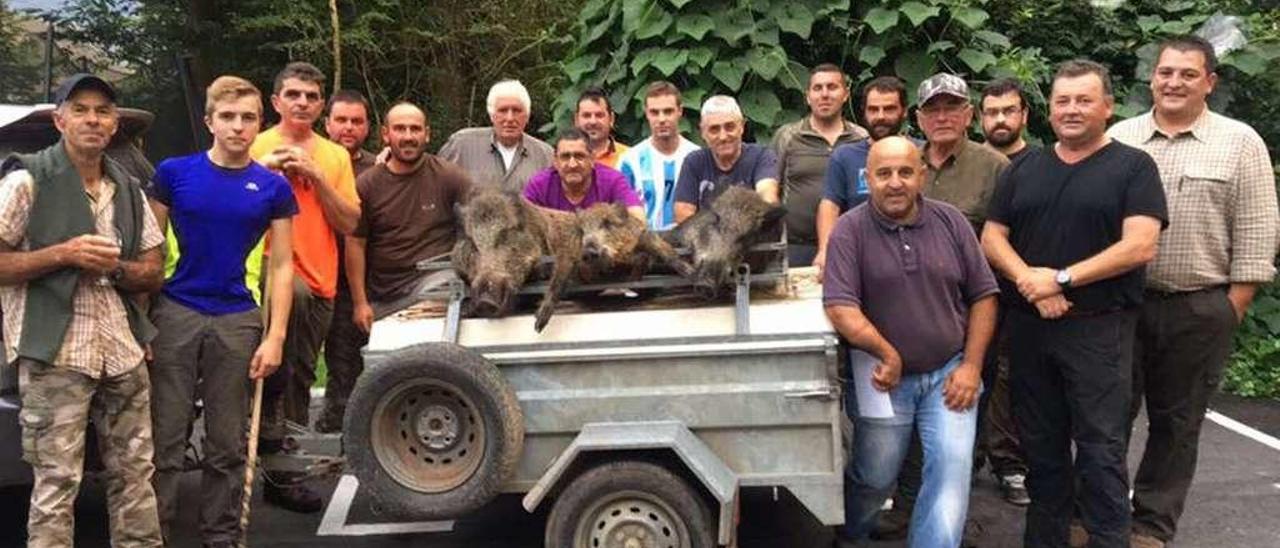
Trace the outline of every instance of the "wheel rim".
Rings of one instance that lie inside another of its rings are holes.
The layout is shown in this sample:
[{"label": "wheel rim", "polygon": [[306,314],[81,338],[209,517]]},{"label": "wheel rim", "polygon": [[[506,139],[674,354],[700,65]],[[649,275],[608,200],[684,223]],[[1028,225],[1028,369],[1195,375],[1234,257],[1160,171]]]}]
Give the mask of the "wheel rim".
[{"label": "wheel rim", "polygon": [[485,426],[474,401],[454,385],[434,379],[418,379],[400,384],[381,398],[374,411],[371,443],[374,455],[382,469],[397,482],[407,488],[426,493],[439,493],[458,487],[470,478],[479,466],[486,449]]},{"label": "wheel rim", "polygon": [[589,548],[688,548],[692,544],[686,525],[669,505],[651,494],[637,491],[626,491],[616,493],[594,504],[583,513],[576,529],[575,546]]}]

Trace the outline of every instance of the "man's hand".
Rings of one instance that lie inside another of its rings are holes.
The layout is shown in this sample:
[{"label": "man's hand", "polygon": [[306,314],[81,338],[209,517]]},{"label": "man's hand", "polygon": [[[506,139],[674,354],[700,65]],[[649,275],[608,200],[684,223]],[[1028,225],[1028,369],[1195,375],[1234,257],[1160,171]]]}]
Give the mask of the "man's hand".
[{"label": "man's hand", "polygon": [[826,249],[819,249],[812,262],[812,266],[816,268],[817,277],[817,281],[820,285],[824,280],[825,259]]},{"label": "man's hand", "polygon": [[374,314],[373,308],[367,303],[356,303],[354,307],[352,319],[354,324],[366,334],[371,333],[371,327],[373,322]]},{"label": "man's hand", "polygon": [[252,357],[249,370],[249,378],[254,379],[265,378],[275,372],[281,364],[283,339],[264,338]]},{"label": "man's hand", "polygon": [[390,160],[392,153],[390,146],[386,146],[376,155],[375,160],[375,164],[378,165],[386,164]]},{"label": "man's hand", "polygon": [[1040,315],[1043,319],[1057,319],[1065,315],[1070,309],[1073,304],[1062,295],[1060,294],[1054,296],[1042,299],[1034,303]]},{"label": "man's hand", "polygon": [[896,388],[900,380],[903,367],[900,355],[894,350],[888,357],[880,362],[872,372],[872,383],[873,387],[882,392],[888,392]]},{"label": "man's hand", "polygon": [[300,147],[282,147],[272,152],[282,156],[281,168],[287,173],[304,179],[311,184],[317,184],[323,182],[325,178],[310,156]]},{"label": "man's hand", "polygon": [[981,368],[980,364],[961,361],[960,365],[948,375],[944,383],[943,392],[945,405],[952,411],[961,412],[969,409],[977,403],[981,381]]},{"label": "man's hand", "polygon": [[1049,268],[1039,267],[1033,267],[1025,274],[1019,277],[1016,281],[1019,292],[1030,302],[1034,303],[1046,298],[1063,293],[1062,289],[1056,280],[1057,271]]},{"label": "man's hand", "polygon": [[61,244],[61,263],[69,265],[99,275],[106,275],[113,271],[119,264],[119,259],[121,250],[118,244],[106,237],[94,234],[85,234],[66,241]]}]

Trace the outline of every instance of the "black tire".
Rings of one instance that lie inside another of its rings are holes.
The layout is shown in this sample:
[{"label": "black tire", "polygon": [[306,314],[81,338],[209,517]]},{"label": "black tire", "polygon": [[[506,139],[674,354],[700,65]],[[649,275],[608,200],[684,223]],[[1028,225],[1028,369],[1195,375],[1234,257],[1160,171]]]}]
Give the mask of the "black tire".
[{"label": "black tire", "polygon": [[523,416],[514,392],[496,367],[479,355],[455,344],[429,343],[398,350],[362,374],[352,392],[344,418],[344,442],[348,468],[359,479],[361,488],[373,496],[380,509],[401,517],[424,519],[456,518],[477,509],[492,500],[513,474],[523,447]]},{"label": "black tire", "polygon": [[548,519],[544,540],[546,548],[611,548],[628,546],[627,541],[649,548],[714,548],[716,544],[716,526],[702,496],[684,480],[661,466],[644,461],[623,461],[596,466],[574,479],[556,501]]}]

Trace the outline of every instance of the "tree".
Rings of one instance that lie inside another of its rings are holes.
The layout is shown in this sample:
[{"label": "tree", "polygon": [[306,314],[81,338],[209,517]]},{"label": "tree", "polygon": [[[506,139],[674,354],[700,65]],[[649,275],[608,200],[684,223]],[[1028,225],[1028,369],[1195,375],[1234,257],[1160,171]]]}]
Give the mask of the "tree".
[{"label": "tree", "polygon": [[41,44],[23,31],[21,24],[23,17],[9,8],[5,0],[0,0],[0,74],[4,75],[0,80],[0,103],[33,103],[44,99],[39,89],[42,77],[41,66]]}]

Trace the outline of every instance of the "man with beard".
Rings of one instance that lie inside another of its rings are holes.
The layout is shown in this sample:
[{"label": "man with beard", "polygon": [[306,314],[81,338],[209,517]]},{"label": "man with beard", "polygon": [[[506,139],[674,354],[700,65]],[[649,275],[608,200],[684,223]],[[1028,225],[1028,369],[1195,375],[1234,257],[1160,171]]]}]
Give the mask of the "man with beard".
[{"label": "man with beard", "polygon": [[516,80],[504,80],[493,85],[489,91],[486,102],[487,110],[492,123],[491,127],[464,128],[451,135],[438,154],[441,158],[457,164],[478,184],[493,185],[506,190],[520,191],[534,174],[551,165],[554,150],[548,144],[525,133],[531,113],[531,98],[525,86]]},{"label": "man with beard", "polygon": [[382,140],[391,152],[387,162],[370,169],[357,180],[357,187],[361,202],[361,213],[355,232],[346,239],[347,251],[346,263],[354,306],[353,321],[362,331],[365,343],[374,320],[397,310],[401,303],[408,305],[425,280],[416,267],[418,262],[440,256],[450,251],[456,239],[455,205],[462,201],[472,184],[467,175],[455,164],[424,151],[431,135],[425,112],[412,103],[401,102],[387,112],[381,131]]},{"label": "man with beard", "polygon": [[716,95],[707,99],[701,108],[700,131],[707,146],[686,157],[676,186],[675,209],[676,222],[680,222],[692,216],[701,208],[709,207],[716,197],[730,186],[742,186],[754,190],[767,202],[775,204],[779,203],[779,190],[776,172],[777,160],[773,150],[761,145],[743,143],[745,120],[736,99],[725,95]]},{"label": "man with beard", "polygon": [[[287,175],[300,212],[293,218],[292,247],[295,274],[290,318],[281,372],[268,378],[264,390],[261,452],[267,455],[294,450],[294,443],[286,438],[285,420],[309,426],[310,388],[314,384],[317,357],[332,318],[339,271],[336,233],[346,234],[354,229],[360,212],[349,151],[312,130],[323,110],[325,75],[307,62],[292,62],[276,75],[271,103],[281,118],[280,123],[257,136],[250,149],[251,155],[268,168]],[[264,501],[298,512],[319,512],[323,500],[303,484],[303,474],[278,470],[272,459],[264,459]],[[262,263],[250,258],[251,287],[258,285],[257,272],[251,268]]]},{"label": "man with beard", "polygon": [[1011,163],[1030,151],[1038,149],[1026,143],[1023,136],[1029,117],[1029,107],[1021,84],[1015,80],[1005,78],[990,82],[982,91],[980,102],[980,113],[983,132],[989,146],[1007,157]]},{"label": "man with beard", "polygon": [[[315,429],[322,433],[335,433],[341,431],[346,402],[359,372],[361,331],[351,322],[353,305],[346,275],[343,237],[338,235],[339,264],[340,268],[337,294],[334,300],[333,318],[323,344],[323,349],[327,373],[323,409],[315,424]],[[354,174],[356,178],[376,163],[376,154],[363,150],[369,131],[368,103],[362,94],[353,90],[338,90],[330,99],[325,125],[326,134],[350,153]]]},{"label": "man with beard", "polygon": [[[1006,502],[1024,507],[1031,502],[1025,488],[1026,463],[1022,453],[1012,415],[1008,384],[1008,366],[1003,340],[997,335],[997,346],[989,355],[995,359],[984,370],[984,390],[979,409],[979,436],[977,463],[988,461]],[[1013,79],[1000,79],[992,82],[983,89],[980,104],[981,122],[988,146],[1006,156],[1011,162],[1038,148],[1028,145],[1023,138],[1029,110],[1021,85]]]},{"label": "man with beard", "polygon": [[627,145],[617,142],[613,136],[615,114],[604,91],[596,86],[584,91],[579,97],[574,116],[574,127],[588,136],[590,147],[595,156],[594,161],[618,170],[622,156],[630,149]]},{"label": "man with beard", "polygon": [[595,160],[587,135],[578,129],[570,129],[561,133],[556,143],[553,167],[540,172],[531,179],[523,192],[524,198],[533,204],[541,207],[563,211],[578,211],[599,203],[615,203],[623,205],[629,214],[641,220],[645,219],[643,204],[621,173]]},{"label": "man with beard", "polygon": [[773,139],[778,161],[778,174],[782,184],[784,202],[787,208],[786,216],[789,265],[810,265],[817,252],[815,217],[823,191],[823,184],[833,150],[839,146],[865,140],[868,134],[863,128],[844,119],[843,110],[849,99],[849,91],[843,71],[835,64],[826,63],[816,66],[810,73],[805,99],[810,109],[809,116],[780,128]]},{"label": "man with beard", "polygon": [[817,251],[812,263],[819,271],[820,278],[824,264],[826,241],[840,214],[865,201],[869,193],[865,174],[866,159],[871,145],[876,141],[900,133],[907,117],[907,93],[903,82],[896,77],[884,76],[872,80],[863,87],[861,96],[862,120],[869,138],[852,143],[838,146],[832,154],[824,179],[822,199],[818,202],[815,225],[816,229]]}]

